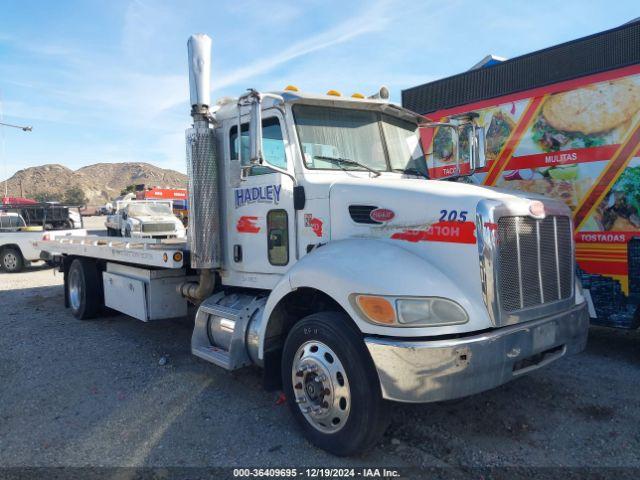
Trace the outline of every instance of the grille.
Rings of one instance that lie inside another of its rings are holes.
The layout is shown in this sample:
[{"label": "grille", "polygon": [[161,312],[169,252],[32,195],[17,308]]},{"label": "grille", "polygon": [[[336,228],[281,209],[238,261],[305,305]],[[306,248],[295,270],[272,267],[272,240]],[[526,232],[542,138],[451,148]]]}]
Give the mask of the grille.
[{"label": "grille", "polygon": [[503,217],[498,220],[498,288],[501,310],[507,312],[512,312],[568,298],[572,295],[573,267],[571,226],[568,216],[549,216],[541,220],[537,220],[530,217],[519,216],[517,217]]},{"label": "grille", "polygon": [[364,224],[368,224],[377,225],[383,223],[372,219],[370,216],[370,213],[378,208],[377,206],[361,205],[351,205],[348,207],[351,218],[354,222]]},{"label": "grille", "polygon": [[161,232],[171,232],[175,231],[175,225],[172,223],[155,223],[151,224],[142,224],[142,232],[148,233]]}]

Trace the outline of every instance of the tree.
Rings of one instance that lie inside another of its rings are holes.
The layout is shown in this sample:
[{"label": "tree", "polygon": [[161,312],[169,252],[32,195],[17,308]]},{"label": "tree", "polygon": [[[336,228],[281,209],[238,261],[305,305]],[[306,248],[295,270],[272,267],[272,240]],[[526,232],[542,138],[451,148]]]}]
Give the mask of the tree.
[{"label": "tree", "polygon": [[59,195],[52,193],[45,192],[41,192],[33,195],[33,197],[36,201],[41,202],[45,202],[58,201]]},{"label": "tree", "polygon": [[123,196],[129,193],[135,193],[136,191],[136,186],[135,184],[131,184],[126,187],[120,193],[121,196]]},{"label": "tree", "polygon": [[63,199],[64,199],[63,203],[70,205],[85,205],[87,202],[87,198],[83,190],[79,187],[75,186],[76,187],[72,187],[65,192]]}]

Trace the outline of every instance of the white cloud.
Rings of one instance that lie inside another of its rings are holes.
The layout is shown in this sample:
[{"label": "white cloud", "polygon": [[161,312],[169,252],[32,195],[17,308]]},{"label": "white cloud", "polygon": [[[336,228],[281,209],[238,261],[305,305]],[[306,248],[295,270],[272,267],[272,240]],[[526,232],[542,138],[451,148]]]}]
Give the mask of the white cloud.
[{"label": "white cloud", "polygon": [[384,13],[386,2],[378,1],[369,9],[362,14],[353,16],[347,20],[329,29],[300,41],[269,57],[257,60],[226,75],[221,76],[214,80],[213,91],[220,90],[229,86],[235,85],[242,81],[268,72],[279,66],[297,58],[347,42],[360,36],[381,30],[388,24],[388,18]]}]

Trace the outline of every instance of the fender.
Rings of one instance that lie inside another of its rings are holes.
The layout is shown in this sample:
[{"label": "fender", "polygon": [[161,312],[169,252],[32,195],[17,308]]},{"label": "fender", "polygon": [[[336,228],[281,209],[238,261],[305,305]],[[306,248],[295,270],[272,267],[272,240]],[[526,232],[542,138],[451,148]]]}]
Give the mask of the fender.
[{"label": "fender", "polygon": [[[265,334],[273,311],[284,296],[301,287],[314,288],[330,296],[348,313],[363,333],[386,336],[413,337],[440,335],[483,329],[491,325],[483,300],[479,297],[473,302],[474,292],[463,292],[456,282],[426,259],[386,240],[358,238],[334,241],[316,249],[299,260],[278,283],[272,291],[265,306],[264,317],[267,321],[262,322],[259,331],[259,346],[258,357],[263,360]],[[374,325],[364,320],[352,305],[349,298],[352,293],[363,293],[396,296],[436,296],[456,300],[467,312],[471,320],[467,324],[441,327],[389,327]]]}]

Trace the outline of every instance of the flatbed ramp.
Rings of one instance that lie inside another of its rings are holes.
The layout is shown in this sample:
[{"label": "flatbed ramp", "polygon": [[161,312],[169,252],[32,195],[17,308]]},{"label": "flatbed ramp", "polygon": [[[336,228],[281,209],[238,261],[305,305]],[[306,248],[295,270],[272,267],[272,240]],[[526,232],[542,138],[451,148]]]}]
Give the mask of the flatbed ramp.
[{"label": "flatbed ramp", "polygon": [[72,255],[123,263],[154,267],[174,269],[181,269],[184,264],[184,260],[187,249],[186,241],[173,239],[143,239],[100,236],[67,236],[49,240],[41,240],[36,242],[38,248],[43,252],[45,256],[52,257],[64,255]]}]

